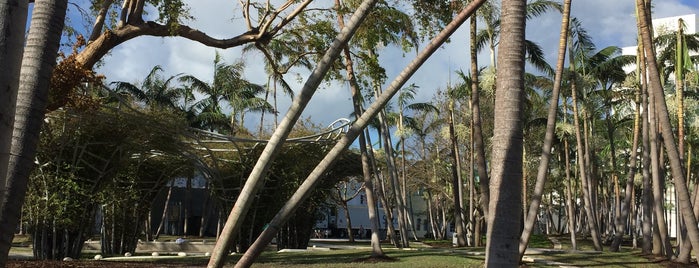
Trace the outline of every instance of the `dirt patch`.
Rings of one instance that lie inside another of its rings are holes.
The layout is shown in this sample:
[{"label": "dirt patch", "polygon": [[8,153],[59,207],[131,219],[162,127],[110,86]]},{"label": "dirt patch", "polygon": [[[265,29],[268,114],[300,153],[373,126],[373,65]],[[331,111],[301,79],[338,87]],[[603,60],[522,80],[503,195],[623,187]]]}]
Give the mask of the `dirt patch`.
[{"label": "dirt patch", "polygon": [[372,263],[391,262],[395,262],[399,259],[383,255],[385,256],[372,256],[354,259],[352,262],[359,263]]}]

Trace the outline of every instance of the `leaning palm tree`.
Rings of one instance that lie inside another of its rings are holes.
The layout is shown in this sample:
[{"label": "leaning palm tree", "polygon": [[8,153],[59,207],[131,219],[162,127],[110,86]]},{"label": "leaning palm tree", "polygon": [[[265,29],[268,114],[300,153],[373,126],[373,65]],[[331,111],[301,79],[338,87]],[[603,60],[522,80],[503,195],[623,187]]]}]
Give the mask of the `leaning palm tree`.
[{"label": "leaning palm tree", "polygon": [[[61,38],[68,1],[64,0],[35,1],[31,22],[24,49],[17,96],[14,129],[12,137],[12,145],[9,149],[10,156],[7,165],[7,179],[1,181],[3,185],[4,194],[0,194],[0,267],[5,266],[14,233],[20,219],[20,215],[26,192],[30,173],[34,165],[34,159],[45,112],[51,74],[55,64]],[[20,9],[27,5],[16,3]],[[1,4],[8,4],[5,0]],[[0,38],[9,38],[7,35]],[[21,13],[23,10],[15,10]],[[0,6],[4,10],[5,6]],[[2,25],[7,27],[11,25]]]},{"label": "leaning palm tree", "polygon": [[[286,115],[269,140],[240,193],[217,242],[209,262],[208,267],[222,267],[232,238],[236,235],[242,224],[242,220],[247,213],[257,192],[261,188],[262,180],[269,170],[272,161],[280,151],[284,141],[288,136],[299,117],[335,60],[363,20],[377,1],[373,0],[365,0],[355,13],[351,21],[344,30],[339,34],[325,54],[320,62],[304,85],[299,95],[295,97]],[[250,266],[255,257],[260,254],[254,243],[244,257],[236,264],[243,267]],[[270,224],[266,230],[276,232],[276,225]]]},{"label": "leaning palm tree", "polygon": [[[662,87],[657,61],[654,53],[651,33],[650,16],[649,11],[641,0],[635,0],[639,11],[639,32],[641,33],[643,45],[648,67],[650,95],[654,101],[656,112],[662,133],[664,146],[670,163],[671,171],[674,180],[680,208],[680,212],[686,225],[688,238],[693,245],[699,245],[699,229],[697,226],[697,221],[693,214],[692,207],[684,176],[682,165],[673,135]],[[699,247],[693,247],[694,254],[699,256]]]},{"label": "leaning palm tree", "polygon": [[555,126],[556,128],[556,118],[558,110],[559,97],[562,80],[567,48],[571,0],[565,0],[563,7],[560,38],[559,37],[558,57],[554,79],[553,88],[547,116],[546,129],[540,162],[537,174],[534,191],[531,201],[529,209],[525,217],[524,228],[520,240],[519,249],[520,259],[524,255],[534,224],[541,200],[548,171],[549,162],[551,158],[551,149],[553,145]]},{"label": "leaning palm tree", "polygon": [[501,37],[500,52],[497,57],[498,62],[495,107],[496,112],[494,120],[495,129],[493,139],[492,168],[490,186],[491,199],[489,209],[486,254],[486,267],[511,267],[519,265],[519,229],[512,226],[520,226],[522,211],[521,207],[522,175],[523,126],[522,121],[524,94],[524,46],[526,7],[526,0],[503,0],[502,4]]},{"label": "leaning palm tree", "polygon": [[[309,196],[310,192],[328,168],[332,166],[338,157],[357,137],[367,125],[370,119],[376,116],[396,93],[427,59],[448,39],[456,30],[485,0],[471,2],[453,21],[431,42],[418,55],[397,77],[386,90],[355,122],[348,131],[328,153],[319,164],[309,175],[296,192],[270,222],[267,227],[235,266],[242,267],[249,267],[254,260],[276,235],[280,225],[288,220],[299,204]],[[375,3],[366,0],[358,9],[355,15],[360,14],[358,18],[353,18],[351,22],[361,22],[361,18],[364,14]],[[331,50],[340,49],[346,42],[345,36],[341,35],[334,44]],[[347,29],[353,29],[354,23],[347,24]],[[232,213],[234,221],[238,214]],[[214,263],[210,261],[210,266],[215,266]],[[250,178],[246,184],[250,183]],[[277,131],[284,128],[280,127]]]}]

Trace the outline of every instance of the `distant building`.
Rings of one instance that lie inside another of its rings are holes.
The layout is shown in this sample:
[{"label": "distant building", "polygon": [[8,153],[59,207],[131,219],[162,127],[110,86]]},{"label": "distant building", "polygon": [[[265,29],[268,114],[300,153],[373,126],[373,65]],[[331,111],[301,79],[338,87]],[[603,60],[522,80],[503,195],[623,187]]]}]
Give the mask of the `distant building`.
[{"label": "distant building", "polygon": [[[697,33],[697,29],[699,29],[699,21],[696,14],[687,14],[689,15],[674,16],[672,17],[660,18],[652,20],[654,31],[654,36],[657,37],[657,36],[677,31],[679,26],[678,24],[679,18],[683,20],[686,28],[684,30],[685,34],[692,34]],[[622,55],[637,55],[637,46],[628,46],[626,47],[622,47]],[[635,70],[636,66],[635,64],[633,65],[624,66],[624,70],[629,73]],[[690,52],[690,55],[697,55],[697,52]],[[672,75],[670,79],[674,79]]]},{"label": "distant building", "polygon": [[[345,211],[341,206],[331,203],[331,208],[323,212],[327,216],[316,223],[315,227],[318,231],[321,237],[326,237],[347,238],[347,233],[346,229],[348,223],[345,215]],[[354,237],[369,238],[370,235],[371,225],[368,214],[368,209],[364,189],[356,197],[348,201],[348,208],[353,230]],[[421,196],[416,193],[412,193],[408,199],[407,209],[412,212],[412,220],[415,227],[415,235],[419,238],[423,238],[431,234],[431,230],[426,202]],[[385,210],[382,203],[378,202],[377,212],[379,219],[380,238],[385,239],[388,224],[393,224],[395,230],[399,230],[398,227],[397,213],[394,208],[392,215],[394,215],[393,222],[389,223],[385,214]],[[409,232],[409,237],[413,237],[412,228],[408,228]],[[364,232],[361,236],[357,233],[363,228]]]}]

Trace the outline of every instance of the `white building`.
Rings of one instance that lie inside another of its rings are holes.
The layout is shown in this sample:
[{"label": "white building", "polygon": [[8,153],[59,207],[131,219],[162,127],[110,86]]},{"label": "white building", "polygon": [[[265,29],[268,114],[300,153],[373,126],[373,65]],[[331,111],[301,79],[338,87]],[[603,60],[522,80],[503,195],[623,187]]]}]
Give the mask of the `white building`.
[{"label": "white building", "polygon": [[[674,16],[672,17],[660,18],[652,20],[654,31],[654,36],[662,35],[667,33],[676,32],[679,28],[679,19],[683,20],[686,28],[684,30],[685,34],[692,34],[696,33],[699,28],[699,21],[696,14],[687,14],[689,15]],[[622,55],[637,55],[637,46],[628,46],[626,47],[622,47]],[[624,70],[628,73],[634,71],[636,67],[635,65],[624,66]],[[691,55],[696,55],[696,52],[692,52]]]},{"label": "white building", "polygon": [[[315,228],[321,231],[320,236],[323,237],[327,236],[345,238],[347,237],[346,229],[348,225],[344,208],[338,205],[333,205],[332,208],[324,212],[326,217],[316,223]],[[348,202],[348,208],[353,231],[356,237],[360,237],[357,233],[361,230],[365,231],[360,238],[369,238],[371,226],[368,214],[368,209],[364,190],[360,190],[362,192]],[[416,193],[411,193],[406,207],[411,211],[413,223],[415,227],[415,235],[419,238],[423,238],[431,232],[428,215],[426,202],[421,196]],[[378,204],[377,213],[378,211],[380,235],[381,239],[385,238],[388,223],[383,204],[377,200]],[[397,212],[394,210],[392,214],[394,215],[392,223],[395,230],[398,230]],[[409,227],[409,237],[414,236]],[[359,188],[358,183],[354,182],[356,184],[354,188]],[[326,230],[331,230],[328,234],[325,233]]]}]

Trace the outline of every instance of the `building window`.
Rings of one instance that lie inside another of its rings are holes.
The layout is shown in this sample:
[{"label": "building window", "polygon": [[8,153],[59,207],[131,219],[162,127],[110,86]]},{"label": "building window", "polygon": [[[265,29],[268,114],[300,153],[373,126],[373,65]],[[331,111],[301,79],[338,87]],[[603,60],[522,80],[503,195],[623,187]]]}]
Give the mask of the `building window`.
[{"label": "building window", "polygon": [[360,204],[366,204],[366,196],[364,195],[360,195]]}]

